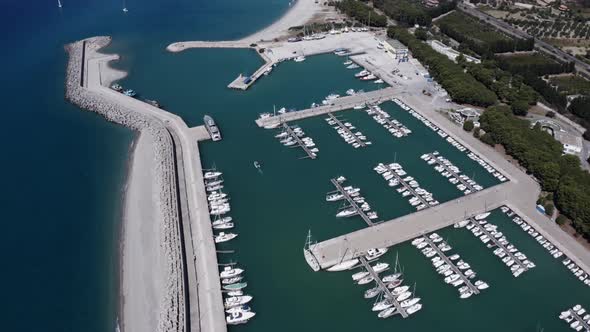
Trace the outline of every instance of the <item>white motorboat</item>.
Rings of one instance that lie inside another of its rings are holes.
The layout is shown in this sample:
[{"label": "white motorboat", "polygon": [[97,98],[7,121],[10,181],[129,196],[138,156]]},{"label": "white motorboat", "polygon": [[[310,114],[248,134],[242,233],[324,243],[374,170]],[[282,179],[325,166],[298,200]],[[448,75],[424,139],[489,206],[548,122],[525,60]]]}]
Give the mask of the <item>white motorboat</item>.
[{"label": "white motorboat", "polygon": [[246,305],[241,305],[243,306],[238,306],[230,308],[225,310],[227,312],[225,313],[231,314],[237,312],[247,312],[251,311],[251,309],[250,307]]},{"label": "white motorboat", "polygon": [[375,273],[379,273],[388,269],[390,264],[381,262],[379,263],[378,263],[373,266],[372,267]]},{"label": "white motorboat", "polygon": [[380,312],[378,315],[379,318],[387,318],[395,314],[397,314],[397,312],[395,307],[390,307]]},{"label": "white motorboat", "polygon": [[306,60],[305,56],[301,55],[302,56],[298,56],[294,58],[294,61],[297,62],[302,62]]},{"label": "white motorboat", "polygon": [[400,304],[402,308],[410,307],[416,304],[420,301],[421,298],[411,298],[413,299],[409,299],[402,302]]},{"label": "white motorboat", "polygon": [[367,271],[363,271],[353,274],[352,277],[353,281],[357,281],[360,280],[369,275],[369,272]]},{"label": "white motorboat", "polygon": [[418,237],[420,238],[417,238],[413,240],[412,240],[411,244],[415,246],[417,246],[419,244],[424,242],[426,240],[422,237]]},{"label": "white motorboat", "polygon": [[468,225],[471,222],[468,220],[463,220],[461,221],[460,221],[454,224],[454,227],[457,228],[462,228]]},{"label": "white motorboat", "polygon": [[469,298],[469,297],[473,295],[473,292],[469,290],[470,291],[467,291],[460,293],[460,298],[463,299]]},{"label": "white motorboat", "polygon": [[255,313],[251,311],[241,311],[239,312],[233,312],[229,315],[226,318],[227,324],[233,325],[245,323],[250,319],[255,316]]},{"label": "white motorboat", "polygon": [[243,273],[244,271],[243,269],[237,268],[233,268],[229,266],[226,266],[220,273],[220,278],[231,278],[239,275]]},{"label": "white motorboat", "polygon": [[221,224],[227,223],[232,221],[232,217],[228,216],[216,220],[212,222],[212,226],[215,226]]},{"label": "white motorboat", "polygon": [[385,309],[389,308],[393,306],[393,304],[390,300],[386,299],[373,304],[372,311],[381,311]]},{"label": "white motorboat", "polygon": [[[383,277],[382,280],[385,283],[392,282],[399,279],[402,275],[402,273],[393,273],[395,274],[388,275]],[[366,273],[368,273],[367,271]]]},{"label": "white motorboat", "polygon": [[483,290],[489,288],[489,285],[487,283],[480,280],[479,280],[477,281],[476,281],[474,285],[480,290]]},{"label": "white motorboat", "polygon": [[454,274],[444,279],[445,283],[449,284],[455,282],[460,277],[459,274]]},{"label": "white motorboat", "polygon": [[240,296],[244,295],[242,290],[233,290],[228,292],[227,291],[227,295],[231,297]]},{"label": "white motorboat", "polygon": [[336,217],[349,217],[354,215],[358,213],[357,212],[354,208],[349,208],[341,211],[336,214]]},{"label": "white motorboat", "polygon": [[233,233],[228,233],[220,232],[219,234],[215,236],[215,243],[219,243],[226,242],[233,239],[238,236],[237,234]]},{"label": "white motorboat", "polygon": [[407,299],[412,296],[412,293],[408,291],[407,291],[403,293],[402,293],[398,296],[397,296],[396,300],[399,302],[401,302]]},{"label": "white motorboat", "polygon": [[331,267],[326,270],[332,272],[348,270],[352,268],[358,264],[359,260],[355,258],[350,260],[344,261]]},{"label": "white motorboat", "polygon": [[372,248],[366,251],[368,252],[366,253],[365,258],[367,261],[371,261],[376,259],[387,253],[388,249],[386,248]]},{"label": "white motorboat", "polygon": [[213,229],[221,230],[226,229],[230,229],[234,227],[234,224],[230,222],[226,222],[228,223],[222,223],[213,226]]},{"label": "white motorboat", "polygon": [[251,301],[253,297],[249,295],[245,295],[241,296],[229,297],[225,299],[224,306],[227,310],[228,309],[232,307],[240,306],[247,303]]},{"label": "white motorboat", "polygon": [[372,298],[376,296],[380,293],[381,293],[381,290],[379,286],[372,288],[365,291],[364,296],[364,298]]},{"label": "white motorboat", "polygon": [[204,179],[209,180],[207,179],[212,179],[216,178],[221,175],[222,175],[222,172],[213,171],[209,171],[204,173]]},{"label": "white motorboat", "polygon": [[410,307],[405,311],[410,315],[422,309],[422,304],[418,303]]},{"label": "white motorboat", "polygon": [[479,221],[480,220],[484,219],[490,215],[491,213],[488,212],[486,213],[479,214],[474,217],[474,219]]},{"label": "white motorboat", "polygon": [[374,281],[374,280],[373,276],[369,275],[361,279],[357,282],[358,285],[362,285],[370,283],[370,282]]},{"label": "white motorboat", "polygon": [[402,294],[403,293],[407,292],[409,288],[409,286],[405,285],[407,286],[402,286],[394,288],[391,292],[393,295],[397,296]]},{"label": "white motorboat", "polygon": [[229,278],[222,279],[221,282],[223,285],[236,283],[243,279],[243,276],[239,275],[241,276],[236,276]]}]

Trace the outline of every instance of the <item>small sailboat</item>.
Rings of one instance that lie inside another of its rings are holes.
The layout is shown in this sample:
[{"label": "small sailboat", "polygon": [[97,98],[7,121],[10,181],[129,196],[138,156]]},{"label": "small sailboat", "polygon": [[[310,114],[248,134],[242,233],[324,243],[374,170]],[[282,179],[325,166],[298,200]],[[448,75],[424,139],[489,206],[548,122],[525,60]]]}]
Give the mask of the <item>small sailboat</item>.
[{"label": "small sailboat", "polygon": [[60,0],[58,0],[58,8],[62,8],[62,4]]},{"label": "small sailboat", "polygon": [[123,0],[123,7],[122,11],[125,13],[129,12],[128,11],[127,7],[126,6],[126,2],[127,1]]},{"label": "small sailboat", "polygon": [[311,251],[312,247],[311,232],[312,231],[308,230],[308,235],[306,239],[306,242],[303,249],[304,255],[304,257],[309,266],[311,267],[314,272],[316,272],[320,270],[320,266],[317,260]]}]

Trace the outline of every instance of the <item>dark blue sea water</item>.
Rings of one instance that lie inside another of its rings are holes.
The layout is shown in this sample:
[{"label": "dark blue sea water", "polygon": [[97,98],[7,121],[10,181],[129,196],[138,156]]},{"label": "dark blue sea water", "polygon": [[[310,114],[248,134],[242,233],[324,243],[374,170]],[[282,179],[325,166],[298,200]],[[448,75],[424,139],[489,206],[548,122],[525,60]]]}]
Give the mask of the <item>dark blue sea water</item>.
[{"label": "dark blue sea water", "polygon": [[164,54],[164,45],[174,41],[188,39],[225,39],[241,37],[268,25],[288,8],[288,0],[141,0],[127,0],[128,14],[122,12],[122,2],[117,0],[102,1],[96,0],[75,1],[63,0],[63,8],[58,10],[57,1],[32,1],[4,0],[0,23],[3,66],[1,84],[3,127],[0,131],[2,175],[0,200],[3,214],[0,246],[3,268],[0,277],[3,298],[1,312],[3,331],[113,331],[117,307],[117,240],[128,153],[133,137],[132,131],[108,123],[94,114],[83,112],[64,101],[65,43],[95,35],[112,35],[115,42],[112,47],[123,55],[122,67],[132,69],[138,58],[146,64]]}]

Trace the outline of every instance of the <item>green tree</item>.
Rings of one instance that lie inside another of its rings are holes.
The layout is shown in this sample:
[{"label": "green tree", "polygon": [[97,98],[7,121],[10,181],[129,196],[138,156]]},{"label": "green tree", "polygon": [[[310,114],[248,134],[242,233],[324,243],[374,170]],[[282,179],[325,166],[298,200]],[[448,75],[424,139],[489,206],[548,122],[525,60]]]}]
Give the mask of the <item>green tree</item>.
[{"label": "green tree", "polygon": [[463,129],[468,132],[472,131],[474,129],[474,125],[473,121],[469,120],[465,120],[463,124]]}]

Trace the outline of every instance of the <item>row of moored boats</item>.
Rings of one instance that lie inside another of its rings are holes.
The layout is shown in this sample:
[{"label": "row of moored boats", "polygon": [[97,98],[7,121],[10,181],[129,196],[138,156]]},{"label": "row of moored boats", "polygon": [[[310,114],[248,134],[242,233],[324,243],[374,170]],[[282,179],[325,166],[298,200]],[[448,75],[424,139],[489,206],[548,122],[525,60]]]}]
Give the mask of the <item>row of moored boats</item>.
[{"label": "row of moored boats", "polygon": [[384,111],[380,106],[376,105],[372,105],[366,110],[367,114],[371,115],[374,120],[381,125],[393,136],[397,138],[405,137],[412,133],[412,131],[400,122],[398,120],[390,118],[390,114]]},{"label": "row of moored boats", "polygon": [[[401,310],[410,315],[422,309],[422,305],[419,298],[414,296],[416,290],[411,291],[409,286],[403,285],[403,273],[399,272],[397,258],[394,273],[382,276],[380,274],[390,269],[389,264],[384,262],[370,263],[387,253],[388,248],[374,248],[369,250],[364,254],[364,259],[371,264],[369,267],[373,273],[364,268],[359,258],[343,261],[327,269],[327,271],[333,272],[351,270],[359,268],[362,269],[352,275],[352,281],[359,285],[365,285],[373,283],[374,286],[364,291],[364,298],[369,299],[376,298],[371,310],[377,312],[378,318],[387,318],[401,313],[397,310]],[[375,280],[375,275],[381,280]]]},{"label": "row of moored boats", "polygon": [[[476,277],[476,273],[472,270],[470,265],[462,259],[459,254],[449,255],[445,254],[453,248],[444,241],[442,237],[436,233],[432,233],[424,237],[419,237],[411,241],[411,244],[420,250],[425,257],[430,258],[433,266],[439,274],[443,276],[444,282],[458,288],[461,299],[467,299],[480,290],[487,289],[489,286],[485,281],[478,280],[473,283],[470,281]],[[473,291],[475,287],[478,291]]]},{"label": "row of moored boats", "polygon": [[[126,96],[135,98],[136,96],[137,98],[137,92],[132,89],[124,89],[120,84],[116,83],[112,85],[111,84],[111,89],[117,92],[121,93]],[[162,108],[160,104],[155,100],[145,99],[143,99],[143,101],[153,106],[158,108]]]},{"label": "row of moored boats", "polygon": [[518,277],[524,272],[536,266],[532,261],[528,259],[526,255],[518,250],[514,245],[509,242],[504,234],[493,224],[489,223],[484,219],[491,213],[484,213],[475,216],[473,220],[469,219],[461,221],[455,224],[455,228],[460,228],[464,227],[477,237],[490,249],[494,248],[493,252],[506,266],[510,268],[514,277]]},{"label": "row of moored boats", "polygon": [[344,122],[340,120],[328,116],[325,120],[332,128],[336,130],[338,134],[342,137],[347,144],[351,145],[355,148],[363,147],[367,145],[371,145],[373,143],[367,140],[367,137],[360,131],[356,130],[356,127],[349,122]]},{"label": "row of moored boats", "polygon": [[420,158],[425,161],[430,165],[435,165],[434,169],[444,177],[448,179],[449,182],[456,186],[458,190],[462,191],[466,195],[482,190],[482,186],[465,174],[460,174],[461,170],[446,158],[440,155],[438,151],[428,154],[423,154]]},{"label": "row of moored boats", "polygon": [[[556,259],[558,259],[564,256],[563,252],[556,247],[533,227],[516,214],[508,206],[504,206],[500,208],[507,216],[512,217],[513,222],[517,225],[530,236],[533,238]],[[562,261],[562,264],[577,278],[586,285],[590,287],[590,275],[569,258],[565,256]]]},{"label": "row of moored boats", "polygon": [[431,207],[439,204],[439,202],[433,198],[433,194],[430,192],[420,187],[419,183],[412,176],[408,176],[399,163],[391,163],[387,165],[380,163],[373,169],[387,181],[390,187],[396,187],[402,185],[395,190],[404,197],[411,196],[408,201],[413,206],[419,211],[428,207]]},{"label": "row of moored boats", "polygon": [[[247,284],[244,280],[243,269],[231,265],[225,267],[220,273],[220,280],[223,292],[226,296],[224,300],[224,307],[227,315],[226,320],[227,324],[233,325],[245,323],[250,319],[256,315],[247,304],[252,300],[252,296],[245,295],[243,291]],[[233,228],[234,224],[231,217],[226,215],[230,211],[229,200],[229,196],[223,192],[223,183],[222,172],[213,169],[206,171],[203,175],[207,194],[207,198],[211,215],[215,217],[212,223],[213,230],[224,230]],[[222,231],[214,235],[214,239],[216,244],[229,241],[238,236],[234,233],[226,233]]]},{"label": "row of moored boats", "polygon": [[503,182],[509,180],[492,166],[480,157],[475,153],[469,150],[455,139],[443,130],[434,124],[425,117],[420,114],[403,102],[396,98],[391,99],[403,109],[407,111],[414,117],[420,121],[432,130],[436,132],[449,143],[457,149],[462,152],[467,152],[469,158],[479,163],[485,169],[495,177],[499,180]]},{"label": "row of moored boats", "polygon": [[559,315],[559,318],[569,324],[570,328],[574,329],[576,331],[581,331],[585,329],[586,332],[590,331],[590,314],[580,304],[576,304],[576,305],[563,312]]},{"label": "row of moored boats", "polygon": [[280,143],[285,146],[289,147],[297,145],[303,148],[304,146],[308,152],[310,158],[315,158],[319,150],[316,145],[312,138],[307,136],[300,126],[290,126],[290,130],[283,127],[279,133],[275,135],[275,138],[279,139]]},{"label": "row of moored boats", "polygon": [[371,220],[378,218],[378,214],[372,210],[370,205],[360,193],[360,188],[351,186],[343,186],[346,179],[343,175],[335,179],[341,186],[342,190],[337,190],[327,193],[326,197],[326,201],[331,202],[346,200],[342,207],[337,211],[336,217],[349,217],[357,215],[361,213],[365,214]]}]

